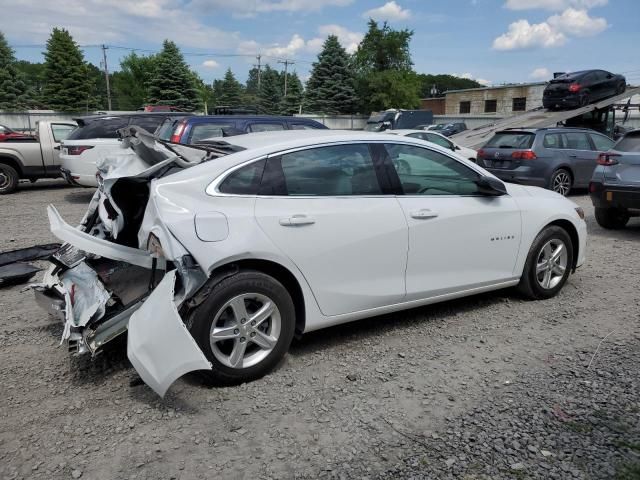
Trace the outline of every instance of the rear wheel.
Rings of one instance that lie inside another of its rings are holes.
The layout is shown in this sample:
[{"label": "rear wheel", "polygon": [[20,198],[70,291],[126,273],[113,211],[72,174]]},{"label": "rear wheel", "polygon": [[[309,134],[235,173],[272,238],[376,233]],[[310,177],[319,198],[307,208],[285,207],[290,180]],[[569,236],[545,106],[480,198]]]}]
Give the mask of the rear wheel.
[{"label": "rear wheel", "polygon": [[590,102],[590,96],[589,94],[585,92],[580,98],[580,106],[582,107],[587,106]]},{"label": "rear wheel", "polygon": [[599,208],[595,207],[595,217],[598,224],[605,229],[621,229],[625,227],[629,220],[630,216],[626,210],[613,208]]},{"label": "rear wheel", "polygon": [[8,194],[14,192],[17,188],[19,180],[19,176],[17,171],[12,167],[8,165],[0,163],[0,195],[4,194]]},{"label": "rear wheel", "polygon": [[563,228],[556,226],[549,226],[540,232],[533,242],[528,255],[520,282],[518,286],[519,291],[529,298],[534,299],[544,299],[553,297],[561,290],[569,275],[573,265],[573,247],[570,236]]},{"label": "rear wheel", "polygon": [[626,89],[626,85],[623,81],[618,87],[616,91],[616,95],[617,93],[618,95],[624,93]]},{"label": "rear wheel", "polygon": [[549,189],[550,189],[564,196],[568,195],[571,189],[573,180],[570,172],[563,168],[555,171],[552,175],[550,179],[549,185]]},{"label": "rear wheel", "polygon": [[272,277],[257,271],[244,271],[224,280],[215,286],[205,301],[192,314],[191,331],[196,341],[212,365],[212,370],[202,372],[208,381],[215,384],[236,384],[260,378],[273,369],[287,351],[293,338],[295,326],[295,312],[293,302],[288,292],[282,284]]}]

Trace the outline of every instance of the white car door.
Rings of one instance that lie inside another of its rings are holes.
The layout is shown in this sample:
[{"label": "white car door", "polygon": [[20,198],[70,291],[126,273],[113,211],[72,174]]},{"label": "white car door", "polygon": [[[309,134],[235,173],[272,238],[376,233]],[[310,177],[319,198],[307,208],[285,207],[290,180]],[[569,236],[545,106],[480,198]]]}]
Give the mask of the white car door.
[{"label": "white car door", "polygon": [[516,202],[509,195],[495,196],[479,195],[475,181],[480,178],[480,174],[452,157],[425,147],[387,143],[388,160],[392,162],[391,174],[397,173],[398,188],[401,193],[398,198],[409,224],[409,251],[406,277],[407,301],[479,287],[512,279],[521,239],[521,215]]},{"label": "white car door", "polygon": [[407,258],[407,225],[403,212],[394,195],[382,195],[384,185],[378,179],[386,179],[374,165],[374,160],[366,143],[324,146],[304,149],[268,158],[262,181],[261,192],[256,201],[255,216],[259,225],[276,246],[295,263],[307,280],[323,314],[330,316],[364,310],[399,302],[405,296],[405,270]]}]

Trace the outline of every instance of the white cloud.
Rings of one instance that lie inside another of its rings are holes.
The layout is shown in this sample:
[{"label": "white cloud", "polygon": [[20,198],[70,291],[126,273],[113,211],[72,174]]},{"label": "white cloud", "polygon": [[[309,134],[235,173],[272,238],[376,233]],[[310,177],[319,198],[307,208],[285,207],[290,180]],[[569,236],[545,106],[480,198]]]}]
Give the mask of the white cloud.
[{"label": "white cloud", "polygon": [[364,34],[357,32],[353,32],[339,25],[333,24],[319,26],[317,31],[320,36],[305,40],[301,34],[295,33],[286,44],[280,44],[278,43],[263,45],[253,40],[244,41],[240,42],[237,48],[238,53],[246,55],[254,55],[260,53],[268,57],[285,58],[292,58],[301,53],[312,54],[316,54],[320,52],[328,35],[336,35],[341,43],[349,53],[354,53]]},{"label": "white cloud", "polygon": [[511,50],[541,47],[546,48],[556,47],[564,45],[568,37],[581,37],[597,35],[606,29],[608,25],[604,18],[596,17],[590,17],[587,11],[568,8],[561,13],[553,15],[543,22],[536,24],[530,24],[525,18],[510,24],[507,32],[494,39],[493,48],[497,50]]},{"label": "white cloud", "polygon": [[342,7],[351,4],[354,0],[230,0],[193,0],[189,5],[190,8],[195,8],[202,12],[212,12],[224,10],[233,12],[235,16],[242,17],[253,17],[261,13],[278,12],[310,12],[319,11],[326,7]]},{"label": "white cloud", "polygon": [[510,24],[507,32],[494,39],[493,48],[497,50],[509,50],[542,47],[546,48],[560,46],[564,44],[566,40],[566,36],[561,32],[555,31],[546,21],[538,24],[531,24],[526,20],[522,19]]},{"label": "white cloud", "polygon": [[202,66],[206,68],[213,69],[217,68],[220,66],[219,63],[212,59],[207,59],[209,60],[205,60],[202,64]]},{"label": "white cloud", "polygon": [[578,10],[570,8],[561,13],[551,16],[547,21],[550,26],[557,31],[573,36],[582,37],[596,35],[607,28],[607,21],[603,18],[593,18],[589,16],[586,10]]},{"label": "white cloud", "polygon": [[535,80],[547,80],[551,78],[552,74],[548,68],[541,67],[533,70],[529,75],[529,77]]},{"label": "white cloud", "polygon": [[607,5],[608,0],[506,0],[505,8],[515,10],[544,9],[554,11],[561,11],[568,8],[585,9],[589,9],[595,7]]},{"label": "white cloud", "polygon": [[474,75],[468,72],[466,72],[461,74],[455,73],[451,73],[451,75],[456,77],[463,78],[471,80],[474,80],[483,85],[487,86],[492,84],[493,83],[489,80],[475,77]]},{"label": "white cloud", "polygon": [[363,17],[381,21],[390,20],[392,21],[405,20],[409,18],[411,14],[410,10],[404,9],[393,0],[384,4],[383,6],[369,10],[363,13]]},{"label": "white cloud", "polygon": [[[186,9],[177,8],[168,0],[121,0],[115,3],[108,0],[52,0],[45,2],[38,0],[22,0],[18,3],[0,0],[0,11],[2,11],[2,32],[10,38],[31,43],[44,43],[50,35],[53,26],[68,29],[78,44],[122,43],[127,45],[136,40],[159,43],[166,38],[170,38],[180,45],[190,47],[207,47],[228,48],[235,47],[239,40],[239,34],[206,25]],[[29,14],[25,22],[25,12]]]}]

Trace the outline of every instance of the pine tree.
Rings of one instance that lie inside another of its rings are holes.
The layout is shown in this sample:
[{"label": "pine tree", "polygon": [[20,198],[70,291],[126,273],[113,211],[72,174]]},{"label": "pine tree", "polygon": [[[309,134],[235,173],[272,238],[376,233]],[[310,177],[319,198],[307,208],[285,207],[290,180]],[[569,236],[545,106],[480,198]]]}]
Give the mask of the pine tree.
[{"label": "pine tree", "polygon": [[236,107],[242,105],[243,97],[243,86],[238,82],[230,68],[226,72],[223,80],[219,84],[219,95],[217,99],[220,105],[223,106]]},{"label": "pine tree", "polygon": [[61,111],[80,111],[88,109],[89,95],[91,88],[91,82],[88,75],[88,70],[81,51],[67,30],[54,28],[47,42],[47,49],[45,53],[45,77],[46,81],[43,91],[42,101],[49,108]]},{"label": "pine tree", "polygon": [[313,65],[310,77],[306,87],[306,108],[314,112],[332,114],[346,114],[355,112],[356,98],[354,87],[354,76],[350,64],[349,56],[335,35],[330,35],[325,42],[317,61]]},{"label": "pine tree", "polygon": [[303,86],[296,72],[294,72],[288,75],[287,84],[287,95],[282,98],[280,102],[280,113],[284,115],[293,115],[299,113],[303,98]]},{"label": "pine tree", "polygon": [[199,103],[198,94],[192,73],[187,65],[181,52],[174,42],[165,39],[162,51],[154,58],[155,67],[154,72],[149,82],[149,103],[153,105],[163,105],[172,106],[191,111],[196,109]]},{"label": "pine tree", "polygon": [[272,115],[279,113],[280,102],[282,97],[283,79],[279,73],[267,64],[261,75],[261,83],[258,100],[258,108],[260,113]]},{"label": "pine tree", "polygon": [[16,66],[16,61],[13,50],[9,46],[2,32],[0,32],[0,109],[5,110],[15,110],[24,109],[27,105],[27,86]]}]

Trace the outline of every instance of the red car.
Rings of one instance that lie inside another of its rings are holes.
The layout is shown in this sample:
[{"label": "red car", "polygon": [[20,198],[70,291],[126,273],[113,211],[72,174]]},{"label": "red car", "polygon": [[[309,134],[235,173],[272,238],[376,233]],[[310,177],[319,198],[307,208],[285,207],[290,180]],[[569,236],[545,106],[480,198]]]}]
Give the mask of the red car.
[{"label": "red car", "polygon": [[11,139],[15,139],[22,140],[32,138],[34,138],[30,135],[17,132],[5,126],[0,125],[0,142]]}]

